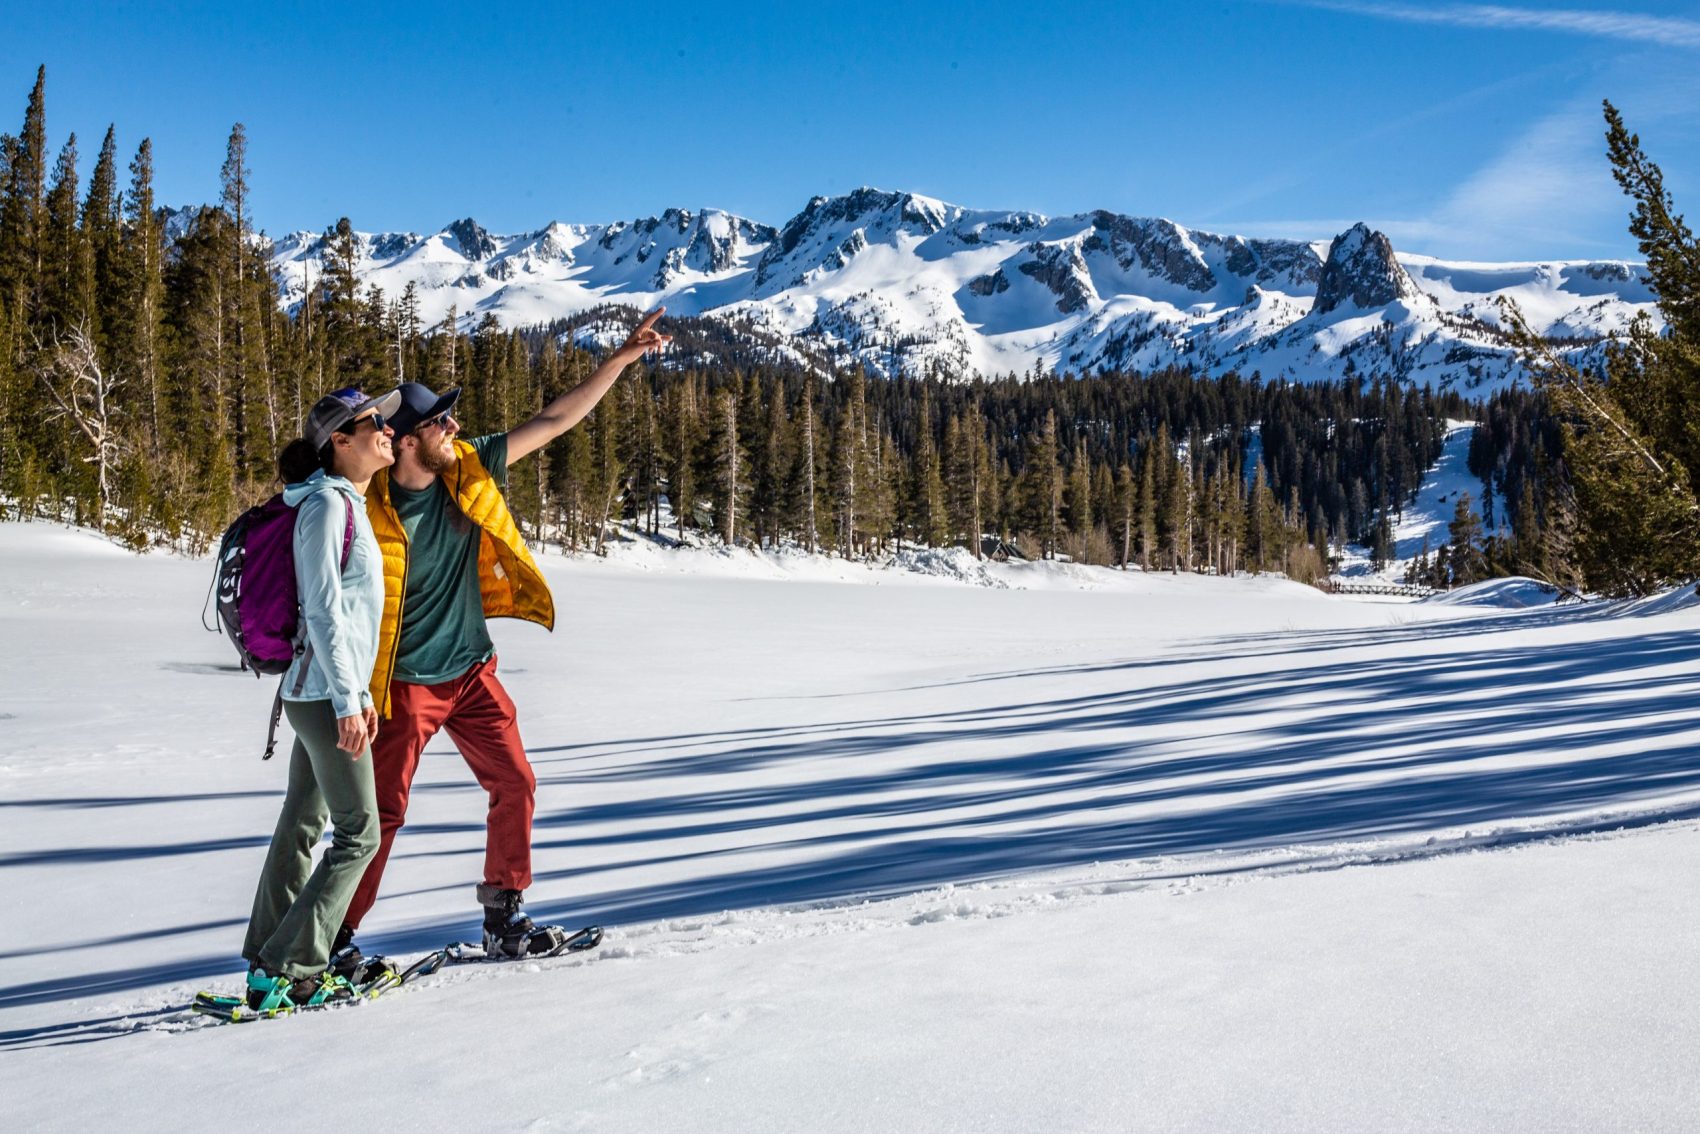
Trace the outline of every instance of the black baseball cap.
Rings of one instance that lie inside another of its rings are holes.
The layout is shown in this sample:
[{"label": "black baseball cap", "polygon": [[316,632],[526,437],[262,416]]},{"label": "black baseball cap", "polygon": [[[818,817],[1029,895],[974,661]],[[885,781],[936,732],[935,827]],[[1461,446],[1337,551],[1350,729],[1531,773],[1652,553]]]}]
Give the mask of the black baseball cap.
[{"label": "black baseball cap", "polygon": [[461,394],[461,387],[450,388],[440,396],[425,385],[415,382],[403,382],[395,392],[400,398],[399,407],[385,417],[398,440],[409,433],[421,423],[451,410]]}]

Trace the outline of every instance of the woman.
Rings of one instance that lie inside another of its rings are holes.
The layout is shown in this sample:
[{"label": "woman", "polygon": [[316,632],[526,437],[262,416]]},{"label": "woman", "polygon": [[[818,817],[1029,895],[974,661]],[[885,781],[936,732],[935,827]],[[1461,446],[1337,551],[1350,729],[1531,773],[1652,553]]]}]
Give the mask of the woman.
[{"label": "woman", "polygon": [[[259,883],[242,955],[250,963],[246,999],[251,1009],[267,1012],[349,998],[356,994],[347,979],[326,971],[332,939],[380,837],[369,747],[379,723],[367,689],[374,666],[384,591],[379,550],[366,514],[363,495],[374,472],[393,463],[392,432],[385,420],[400,404],[398,392],[371,399],[351,387],[323,397],[307,415],[303,438],[291,443],[278,458],[285,502],[296,508],[293,553],[301,610],[302,646],[283,680],[284,709],[296,737],[291,754],[287,793]],[[312,850],[323,834],[327,813],[334,824],[333,841],[309,876]]]}]

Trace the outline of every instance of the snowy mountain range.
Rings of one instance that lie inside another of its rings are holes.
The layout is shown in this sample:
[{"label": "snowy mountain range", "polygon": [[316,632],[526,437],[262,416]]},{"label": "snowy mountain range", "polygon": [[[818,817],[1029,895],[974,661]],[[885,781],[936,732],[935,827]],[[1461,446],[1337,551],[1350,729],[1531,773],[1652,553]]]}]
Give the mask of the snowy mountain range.
[{"label": "snowy mountain range", "polygon": [[[433,233],[359,234],[358,275],[394,300],[411,282],[426,326],[454,313],[464,330],[491,314],[505,326],[542,325],[606,305],[667,306],[670,314],[718,320],[732,334],[759,338],[794,358],[954,376],[1047,370],[1189,368],[1300,380],[1388,374],[1413,384],[1484,392],[1518,380],[1522,372],[1500,329],[1499,297],[1513,298],[1535,328],[1581,352],[1655,306],[1637,263],[1622,261],[1452,262],[1396,252],[1385,235],[1359,223],[1328,242],[1259,239],[1191,230],[1172,221],[1098,211],[1066,217],[968,209],[916,194],[864,188],[841,197],[816,197],[779,229],[718,210],[669,209],[660,216],[596,226],[558,223],[520,235],[494,235],[468,217]],[[271,265],[291,308],[321,276],[327,244],[321,233],[296,232],[274,242]]]}]

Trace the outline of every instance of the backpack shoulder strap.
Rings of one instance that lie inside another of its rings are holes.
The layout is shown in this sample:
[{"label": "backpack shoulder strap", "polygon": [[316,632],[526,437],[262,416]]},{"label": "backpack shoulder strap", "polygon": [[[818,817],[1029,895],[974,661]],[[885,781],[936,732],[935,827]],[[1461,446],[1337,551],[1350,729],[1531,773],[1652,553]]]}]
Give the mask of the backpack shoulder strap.
[{"label": "backpack shoulder strap", "polygon": [[[287,672],[280,676],[278,689],[274,699],[267,736],[267,743],[262,759],[270,760],[275,752],[277,731],[280,723],[283,707],[282,687],[287,679]],[[351,551],[354,529],[354,519],[353,502],[345,496],[346,520],[341,563],[342,570],[346,570]],[[300,652],[300,640],[305,636],[305,626],[303,622],[298,631],[297,646],[298,657]]]},{"label": "backpack shoulder strap", "polygon": [[346,510],[346,521],[341,561],[341,569],[345,571],[350,557],[354,532],[354,502],[345,495],[344,499]]}]

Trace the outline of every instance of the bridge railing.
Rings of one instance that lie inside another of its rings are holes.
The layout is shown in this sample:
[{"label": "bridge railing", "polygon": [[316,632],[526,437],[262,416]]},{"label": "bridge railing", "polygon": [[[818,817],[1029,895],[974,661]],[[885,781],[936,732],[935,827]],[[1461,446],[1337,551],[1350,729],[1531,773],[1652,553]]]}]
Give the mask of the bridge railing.
[{"label": "bridge railing", "polygon": [[1383,581],[1357,581],[1331,578],[1320,584],[1320,589],[1332,594],[1380,595],[1421,598],[1440,593],[1440,589],[1424,585],[1396,583]]}]

